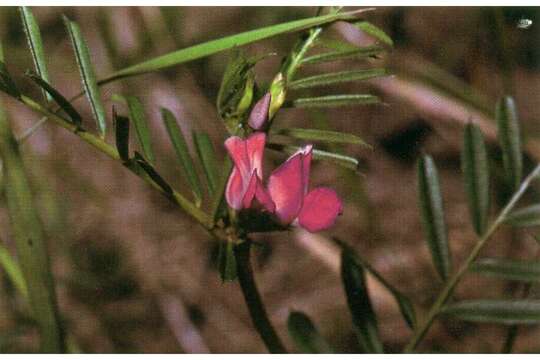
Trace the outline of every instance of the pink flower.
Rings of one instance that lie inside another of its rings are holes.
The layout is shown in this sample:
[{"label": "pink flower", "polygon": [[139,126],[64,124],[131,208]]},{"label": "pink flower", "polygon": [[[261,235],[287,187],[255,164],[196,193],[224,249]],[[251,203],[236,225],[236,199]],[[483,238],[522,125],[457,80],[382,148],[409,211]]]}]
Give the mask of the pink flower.
[{"label": "pink flower", "polygon": [[311,232],[318,232],[329,228],[334,224],[336,219],[342,212],[342,202],[333,189],[321,187],[308,191],[309,178],[312,155],[312,146],[308,145],[293,155],[270,175],[268,183],[268,192],[275,205],[275,213],[282,224],[297,224]]},{"label": "pink flower", "polygon": [[342,211],[342,203],[334,190],[326,187],[318,187],[308,192],[308,188],[312,155],[312,146],[308,145],[293,155],[270,175],[266,189],[262,184],[262,160],[266,137],[263,132],[255,132],[245,140],[235,136],[226,139],[225,146],[234,162],[234,167],[229,179],[225,193],[227,202],[232,209],[239,210],[253,207],[254,198],[263,209],[276,215],[282,225],[297,224],[311,232],[317,232],[330,228]]},{"label": "pink flower", "polygon": [[225,143],[226,148],[234,163],[234,167],[228,181],[225,193],[226,199],[230,207],[236,210],[252,207],[253,198],[255,199],[267,210],[271,212],[275,211],[275,206],[262,183],[263,170],[262,169],[262,160],[266,137],[265,133],[259,132],[255,132],[245,140],[235,136],[228,138]]}]

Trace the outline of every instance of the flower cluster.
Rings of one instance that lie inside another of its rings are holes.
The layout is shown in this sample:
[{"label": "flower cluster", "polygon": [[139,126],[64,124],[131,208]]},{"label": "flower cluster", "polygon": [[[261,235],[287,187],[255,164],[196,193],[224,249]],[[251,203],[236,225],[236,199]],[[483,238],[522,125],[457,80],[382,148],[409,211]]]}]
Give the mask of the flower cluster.
[{"label": "flower cluster", "polygon": [[[234,167],[230,176],[225,193],[227,201],[230,207],[236,210],[251,208],[257,208],[274,214],[282,225],[298,225],[311,232],[317,232],[327,229],[333,225],[337,217],[342,211],[342,202],[333,189],[322,187],[318,187],[309,191],[309,181],[312,156],[312,146],[308,145],[298,151],[271,173],[265,186],[263,182],[263,170],[262,166],[264,149],[266,140],[266,134],[257,130],[246,139],[235,136],[228,138],[225,142],[225,146],[234,163]],[[268,97],[262,99],[268,105]],[[257,126],[261,126],[262,121],[257,121]],[[255,109],[260,110],[256,105]]]}]

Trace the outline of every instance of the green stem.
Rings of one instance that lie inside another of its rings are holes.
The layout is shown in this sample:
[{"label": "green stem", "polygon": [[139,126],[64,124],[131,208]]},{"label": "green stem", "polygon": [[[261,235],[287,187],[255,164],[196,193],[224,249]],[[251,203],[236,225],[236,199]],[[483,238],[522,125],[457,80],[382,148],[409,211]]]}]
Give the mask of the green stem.
[{"label": "green stem", "polygon": [[235,253],[237,261],[237,273],[242,292],[252,320],[255,327],[270,353],[285,353],[287,352],[280,339],[271,324],[263,304],[254,279],[250,259],[250,242],[247,240],[235,246]]},{"label": "green stem", "polygon": [[[52,120],[60,126],[73,133],[87,143],[114,160],[121,161],[116,148],[107,143],[98,136],[80,129],[69,121],[45,108],[30,98],[22,95],[21,102],[34,111]],[[207,229],[212,229],[213,225],[212,219],[205,213],[182,195],[176,191],[171,194],[170,199]],[[127,165],[127,168],[135,174],[140,177],[157,190],[164,193],[163,189],[144,173],[138,172],[137,168]]]},{"label": "green stem", "polygon": [[413,352],[424,337],[444,304],[452,294],[457,284],[476,258],[487,241],[505,220],[507,215],[513,208],[529,186],[531,181],[540,174],[540,164],[526,177],[518,190],[513,196],[489,228],[479,239],[466,259],[461,265],[457,272],[452,275],[447,281],[444,287],[439,294],[436,300],[430,309],[424,323],[416,329],[411,339],[404,349],[405,354]]}]

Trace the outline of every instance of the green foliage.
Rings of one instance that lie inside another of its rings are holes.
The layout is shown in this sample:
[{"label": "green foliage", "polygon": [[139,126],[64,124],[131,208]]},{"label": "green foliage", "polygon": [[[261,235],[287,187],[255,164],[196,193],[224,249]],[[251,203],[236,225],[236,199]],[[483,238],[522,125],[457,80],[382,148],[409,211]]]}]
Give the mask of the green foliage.
[{"label": "green foliage", "polygon": [[470,268],[472,271],[490,276],[508,280],[528,282],[540,282],[540,261],[522,260],[513,260],[501,258],[484,258],[476,261]]},{"label": "green foliage", "polygon": [[[28,42],[28,46],[30,50],[34,64],[36,72],[40,78],[44,80],[44,82],[49,83],[49,78],[46,58],[44,52],[41,34],[38,24],[30,8],[26,6],[21,6],[20,9],[21,18],[25,34]],[[45,90],[44,94],[47,101],[51,101],[51,94]]]},{"label": "green foliage", "polygon": [[331,73],[327,73],[320,75],[316,75],[295,80],[289,83],[288,86],[290,90],[308,88],[320,86],[325,86],[347,82],[366,80],[378,77],[387,76],[388,72],[382,68],[373,68],[375,69],[358,70],[354,70]]},{"label": "green foliage", "polygon": [[169,197],[173,196],[173,192],[174,192],[172,188],[161,176],[154,168],[142,155],[135,151],[134,158],[136,162],[144,171],[155,184],[162,190],[165,195]]},{"label": "green foliage", "polygon": [[234,252],[234,243],[231,241],[221,241],[220,244],[218,258],[218,266],[219,272],[222,282],[231,281],[236,280],[237,276],[237,267],[236,258]]},{"label": "green foliage", "polygon": [[[4,62],[3,56],[0,56],[0,90],[13,97],[20,100],[21,94],[18,88],[12,79]],[[0,55],[2,55],[1,49],[2,47],[0,43]]]},{"label": "green foliage", "polygon": [[335,107],[348,106],[372,104],[379,103],[380,99],[376,95],[362,94],[344,94],[340,95],[331,95],[316,97],[294,99],[291,106],[301,108],[322,108]]},{"label": "green foliage", "polygon": [[500,99],[497,104],[496,111],[496,117],[498,129],[498,137],[503,153],[503,161],[506,179],[513,189],[516,190],[521,182],[523,169],[523,159],[519,125],[516,107],[513,98],[507,96]]},{"label": "green foliage", "polygon": [[27,71],[26,75],[45,91],[58,105],[69,117],[72,123],[78,127],[82,126],[82,117],[78,112],[64,96],[49,84],[42,78],[38,75]]},{"label": "green foliage", "polygon": [[382,47],[377,45],[370,46],[358,48],[352,48],[339,49],[335,51],[327,52],[306,57],[302,60],[302,64],[315,64],[335,61],[347,59],[352,58],[363,58],[372,57],[377,55],[386,50]]},{"label": "green foliage", "polygon": [[199,178],[197,173],[185,139],[174,115],[167,109],[163,108],[161,111],[162,116],[167,132],[175,150],[178,159],[186,176],[194,196],[196,204],[200,204],[202,197],[202,192]]},{"label": "green foliage", "polygon": [[330,14],[293,21],[270,26],[210,41],[166,54],[152,59],[126,68],[116,72],[101,83],[108,82],[116,79],[160,70],[169,67],[209,56],[217,53],[245,45],[282,34],[308,29],[316,26],[328,24],[338,21],[350,21],[354,19],[357,13],[365,10],[356,11]]},{"label": "green foliage", "polygon": [[383,346],[379,338],[376,316],[372,307],[365,278],[365,273],[362,267],[358,265],[352,256],[344,249],[341,254],[341,276],[347,300],[348,305],[359,342],[363,350],[368,353],[383,353]]},{"label": "green foliage", "polygon": [[392,39],[381,29],[373,24],[367,21],[360,21],[353,24],[360,30],[374,38],[380,42],[386,45],[393,47],[394,44]]},{"label": "green foliage", "polygon": [[506,217],[505,222],[513,226],[518,227],[529,227],[540,226],[540,204],[535,204],[530,206],[529,206],[518,209],[512,212]]},{"label": "green foliage", "polygon": [[0,105],[0,155],[2,159],[4,174],[5,194],[19,261],[27,286],[30,305],[34,319],[38,326],[41,339],[40,347],[42,352],[53,353],[59,353],[65,350],[64,339],[57,307],[53,278],[51,273],[45,240],[45,235],[35,207],[25,169],[20,156],[17,144],[13,136],[9,122]]},{"label": "green foliage", "polygon": [[22,294],[25,299],[28,299],[28,289],[21,269],[19,265],[15,259],[11,255],[6,247],[2,244],[0,238],[0,265],[4,270],[10,280],[18,291]]},{"label": "green foliage", "polygon": [[419,201],[424,229],[426,234],[426,238],[436,270],[443,280],[447,279],[451,270],[450,252],[447,237],[447,233],[446,224],[444,219],[443,200],[441,194],[438,175],[433,159],[428,155],[424,155],[419,159],[417,168]]},{"label": "green foliage", "polygon": [[335,352],[321,335],[307,315],[301,312],[294,311],[289,314],[287,325],[289,334],[293,340],[297,348],[301,353],[320,354],[327,354]]},{"label": "green foliage", "polygon": [[461,163],[470,214],[474,228],[477,234],[480,235],[485,231],[488,219],[490,202],[489,179],[489,169],[487,153],[483,137],[481,131],[476,125],[469,123],[465,128],[463,142],[463,149],[461,155]]},{"label": "green foliage", "polygon": [[442,309],[441,314],[454,317],[462,320],[474,322],[487,323],[495,323],[507,325],[526,324],[536,324],[540,323],[540,301],[534,300],[469,300],[460,302],[447,306]]},{"label": "green foliage", "polygon": [[143,106],[139,99],[133,96],[128,96],[124,98],[129,110],[129,118],[134,125],[136,134],[143,154],[145,159],[151,164],[155,163],[155,158],[153,150],[151,136],[145,111]]},{"label": "green foliage", "polygon": [[353,134],[334,131],[313,129],[305,128],[307,129],[299,128],[284,128],[273,132],[273,133],[290,137],[301,140],[318,141],[329,143],[339,143],[359,145],[371,148],[372,147],[359,137]]},{"label": "green foliage", "polygon": [[219,171],[217,163],[215,151],[210,138],[207,133],[201,132],[193,132],[193,138],[198,157],[202,165],[206,178],[210,197],[214,197],[219,185]]},{"label": "green foliage", "polygon": [[[358,170],[359,162],[357,159],[344,155],[326,151],[320,150],[314,148],[312,153],[313,159],[326,161],[352,170]],[[267,143],[266,146],[269,149],[285,153],[291,155],[297,152],[301,147],[296,146],[280,144],[276,143]]]},{"label": "green foliage", "polygon": [[77,23],[70,20],[64,16],[64,21],[70,37],[83,83],[84,89],[90,104],[97,127],[103,139],[105,137],[106,129],[106,117],[97,83],[97,81],[87,45],[82,35],[82,33]]}]

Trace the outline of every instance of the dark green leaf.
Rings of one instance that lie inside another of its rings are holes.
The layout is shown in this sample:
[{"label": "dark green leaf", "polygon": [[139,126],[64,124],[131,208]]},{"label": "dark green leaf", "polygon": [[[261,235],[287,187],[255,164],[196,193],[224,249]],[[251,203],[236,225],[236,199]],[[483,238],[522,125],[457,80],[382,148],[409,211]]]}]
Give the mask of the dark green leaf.
[{"label": "dark green leaf", "polygon": [[512,97],[507,96],[500,99],[497,104],[496,111],[496,116],[498,131],[498,137],[503,153],[503,163],[507,180],[514,190],[518,190],[522,178],[523,166],[521,142],[519,125],[515,103]]},{"label": "dark green leaf", "polygon": [[472,300],[468,301],[463,301],[443,308],[441,314],[454,317],[462,320],[474,322],[489,323],[497,323],[506,325],[525,324],[536,324],[540,323],[540,301],[534,300]]},{"label": "dark green leaf", "polygon": [[170,139],[172,143],[180,163],[186,175],[195,199],[196,203],[200,203],[202,198],[202,193],[199,178],[196,172],[195,167],[188,149],[187,143],[177,122],[175,117],[168,109],[162,108],[161,111],[163,120]]},{"label": "dark green leaf", "polygon": [[229,241],[220,241],[220,246],[218,258],[218,266],[220,274],[221,279],[223,282],[228,281],[234,281],[237,277],[236,266],[236,258],[234,252],[234,244]]},{"label": "dark green leaf", "polygon": [[343,250],[341,254],[341,275],[349,309],[351,313],[358,340],[363,350],[368,353],[383,353],[383,347],[379,338],[376,315],[373,310],[365,280],[365,273],[362,267],[358,266],[353,257],[349,255],[347,251]]},{"label": "dark green leaf", "polygon": [[12,79],[3,60],[4,59],[0,59],[0,90],[13,97],[20,100],[21,94],[16,85]]},{"label": "dark green leaf", "polygon": [[113,107],[113,120],[115,128],[115,132],[116,146],[121,160],[125,163],[129,162],[129,118],[122,116],[118,115],[116,111],[115,107]]},{"label": "dark green leaf", "polygon": [[4,174],[4,191],[18,258],[28,291],[30,305],[32,309],[33,317],[38,326],[41,344],[41,352],[52,353],[61,353],[64,349],[64,340],[61,328],[54,287],[54,281],[50,268],[44,231],[35,206],[30,186],[17,144],[14,137],[8,120],[0,103],[0,153]]},{"label": "dark green leaf", "polygon": [[106,117],[100,95],[94,70],[87,45],[83,37],[80,29],[77,23],[70,20],[64,16],[64,21],[68,30],[81,75],[84,89],[90,104],[97,127],[102,137],[105,137],[106,127]]},{"label": "dark green leaf", "polygon": [[339,83],[365,80],[388,75],[388,73],[385,69],[379,68],[374,69],[358,70],[345,71],[312,76],[296,80],[288,84],[289,89],[300,89],[321,86],[326,86]]},{"label": "dark green leaf", "polygon": [[334,131],[323,130],[313,129],[291,128],[283,128],[285,129],[280,129],[274,132],[276,134],[287,136],[294,138],[303,140],[318,141],[333,143],[342,143],[360,145],[366,146],[371,148],[371,146],[365,142],[359,137],[353,134]]},{"label": "dark green leaf", "polygon": [[320,354],[329,354],[334,352],[330,346],[318,331],[308,316],[300,312],[291,312],[287,320],[288,331],[297,348],[301,353]]},{"label": "dark green leaf", "polygon": [[371,36],[377,40],[387,45],[392,46],[394,45],[392,40],[383,30],[378,27],[367,21],[361,21],[354,24],[358,29]]},{"label": "dark green leaf", "polygon": [[474,228],[477,234],[481,235],[485,230],[489,213],[490,198],[489,197],[489,171],[487,153],[483,137],[481,131],[476,125],[470,123],[465,126],[464,134],[463,147],[461,158],[461,162],[468,202],[469,210]]},{"label": "dark green leaf", "polygon": [[409,327],[412,329],[416,326],[416,316],[414,307],[409,299],[393,286],[377,271],[367,262],[362,259],[349,245],[337,239],[333,239],[337,244],[353,258],[357,265],[362,267],[368,272],[382,285],[391,293],[399,307],[400,311]]},{"label": "dark green leaf", "polygon": [[[331,152],[324,151],[316,149],[313,149],[313,158],[316,160],[324,160],[343,167],[354,170],[358,170],[359,162],[357,159],[344,155]],[[273,143],[267,143],[266,147],[273,150],[286,153],[291,155],[297,152],[301,148],[296,146]]]},{"label": "dark green leaf", "polygon": [[[46,60],[44,52],[40,29],[34,16],[30,8],[26,6],[21,6],[20,11],[22,22],[34,64],[36,73],[38,74],[41,79],[48,83],[49,79]],[[45,91],[44,94],[48,102],[52,99],[49,93]]]},{"label": "dark green leaf", "polygon": [[528,282],[540,282],[540,261],[522,260],[513,260],[501,258],[483,258],[485,259],[480,259],[473,263],[470,269],[476,272],[504,279]]},{"label": "dark green leaf", "polygon": [[194,142],[197,152],[199,159],[200,160],[204,170],[209,188],[209,193],[211,197],[213,197],[219,185],[219,171],[217,163],[214,149],[211,141],[207,133],[194,132],[193,135]]},{"label": "dark green leaf", "polygon": [[423,223],[427,241],[435,267],[443,280],[447,279],[451,269],[451,265],[449,247],[447,239],[447,231],[444,218],[443,203],[439,185],[439,180],[436,168],[432,158],[428,155],[424,155],[419,159],[417,168],[418,176],[418,186],[419,200]]},{"label": "dark green leaf", "polygon": [[152,165],[147,162],[148,161],[135,150],[134,158],[137,163],[154,182],[162,189],[165,194],[169,196],[173,194],[173,190],[169,184],[159,175]]},{"label": "dark green leaf", "polygon": [[82,123],[82,117],[67,99],[59,92],[55,89],[43,79],[39,75],[28,72],[25,74],[46,92],[46,93],[50,95],[58,105],[70,118],[73,124],[79,127]]},{"label": "dark green leaf", "polygon": [[175,51],[129,67],[121,70],[115,73],[101,82],[104,83],[120,78],[155,71],[212,55],[227,50],[245,45],[275,36],[291,32],[294,32],[338,21],[344,21],[353,20],[358,13],[366,11],[362,9],[354,11],[313,17],[270,26],[225,37]]},{"label": "dark green leaf", "polygon": [[350,95],[331,95],[318,97],[306,98],[300,98],[292,101],[292,106],[300,108],[316,108],[335,107],[357,105],[372,104],[379,103],[380,99],[376,96],[367,94],[354,94]]},{"label": "dark green leaf", "polygon": [[383,47],[376,45],[366,47],[347,49],[332,51],[306,57],[302,60],[302,64],[314,64],[334,61],[352,58],[361,58],[372,57],[377,55],[384,51]]},{"label": "dark green leaf", "polygon": [[137,138],[141,147],[142,152],[146,160],[151,164],[155,163],[155,158],[152,146],[150,131],[148,124],[147,119],[144,108],[139,99],[133,96],[126,96],[125,100],[128,106],[130,116],[129,116],[134,125]]},{"label": "dark green leaf", "polygon": [[512,212],[506,217],[505,222],[512,225],[518,227],[525,227],[540,226],[540,204],[533,205],[518,209]]}]

